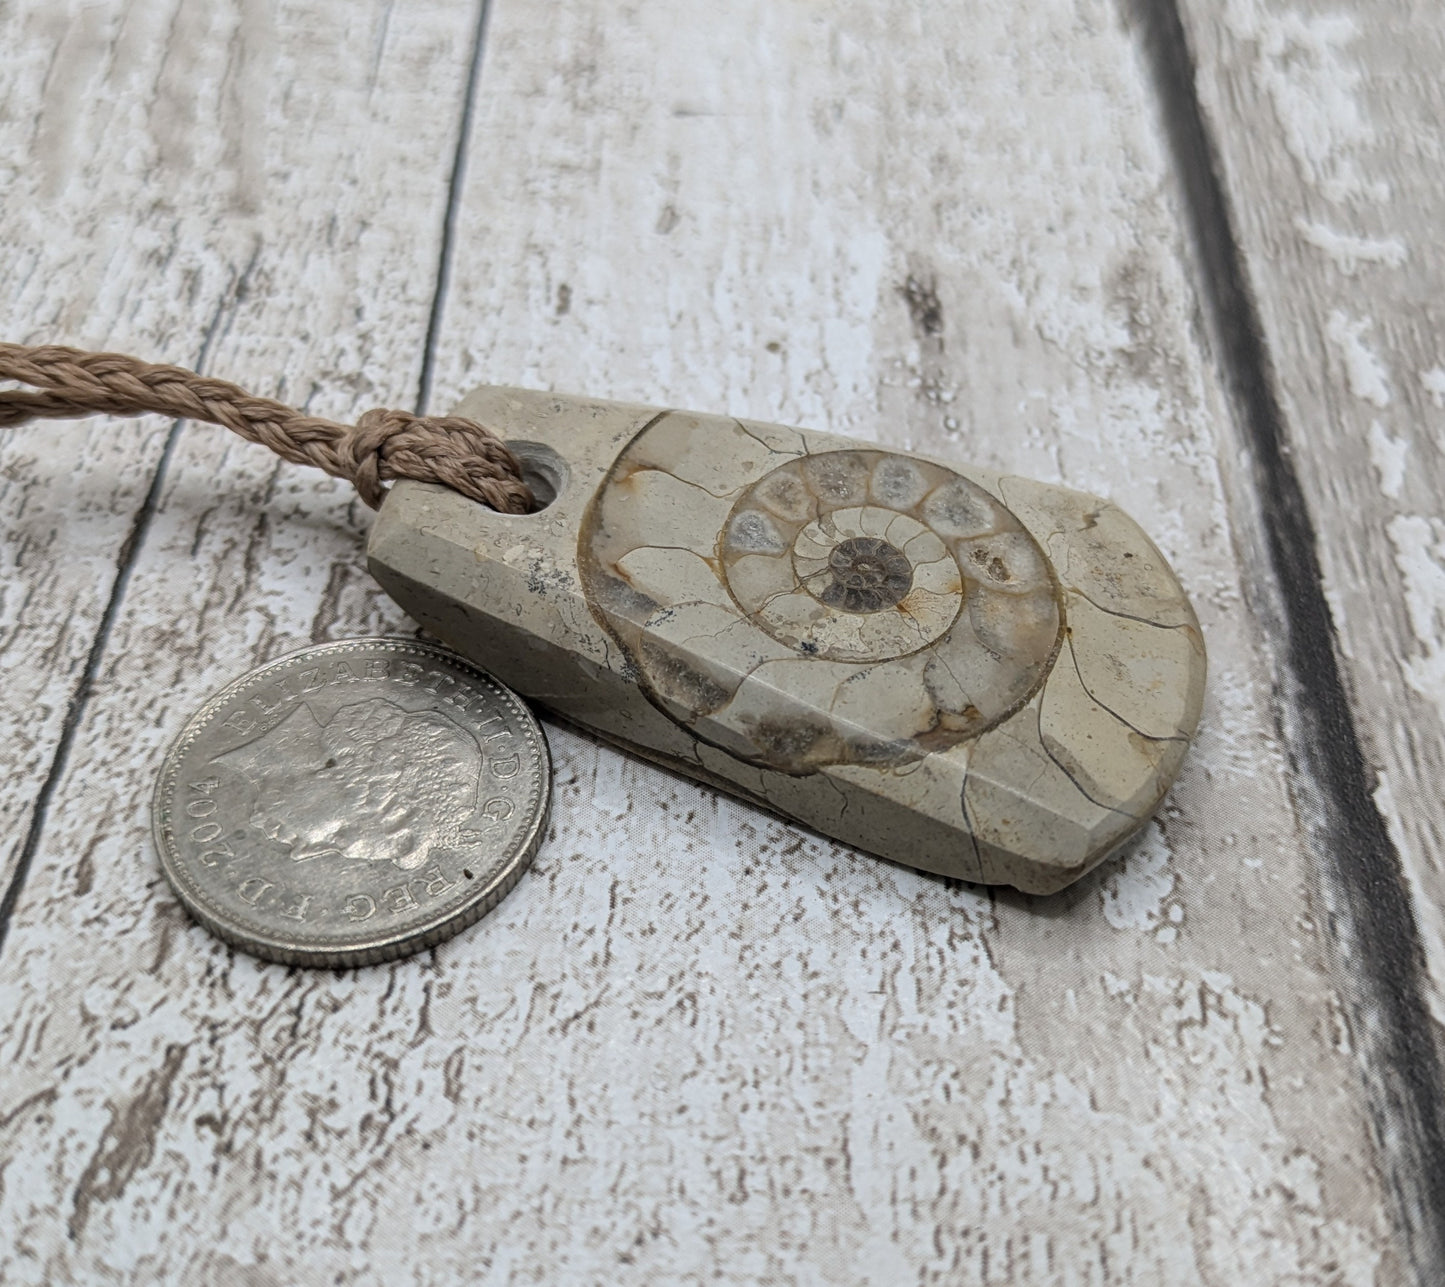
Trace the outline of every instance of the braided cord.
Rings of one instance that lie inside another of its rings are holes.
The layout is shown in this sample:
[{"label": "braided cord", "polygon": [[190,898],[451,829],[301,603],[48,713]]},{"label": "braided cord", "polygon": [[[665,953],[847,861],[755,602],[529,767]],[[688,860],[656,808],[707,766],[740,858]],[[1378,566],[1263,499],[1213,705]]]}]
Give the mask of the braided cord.
[{"label": "braided cord", "polygon": [[313,466],[352,483],[366,505],[380,507],[387,481],[404,478],[445,485],[502,513],[519,514],[530,512],[534,503],[517,458],[492,431],[464,418],[419,416],[400,410],[375,409],[364,413],[353,426],[306,415],[280,402],[250,395],[237,385],[174,366],[151,364],[120,354],[88,352],[61,346],[24,346],[0,342],[0,378],[30,386],[30,390],[0,391],[0,428],[40,418],[78,418],[96,414],[133,415],[152,413],[219,424],[295,463]]}]

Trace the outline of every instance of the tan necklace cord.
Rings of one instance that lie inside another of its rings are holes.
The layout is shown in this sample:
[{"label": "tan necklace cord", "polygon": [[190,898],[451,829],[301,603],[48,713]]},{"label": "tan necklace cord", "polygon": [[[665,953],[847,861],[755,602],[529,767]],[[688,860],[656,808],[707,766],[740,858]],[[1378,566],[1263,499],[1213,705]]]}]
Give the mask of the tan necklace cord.
[{"label": "tan necklace cord", "polygon": [[24,346],[0,342],[0,379],[23,383],[33,390],[0,390],[0,429],[40,418],[78,418],[98,414],[131,416],[150,413],[219,424],[297,464],[311,465],[353,484],[365,504],[377,509],[385,495],[384,482],[402,478],[441,484],[502,513],[523,514],[533,509],[533,495],[522,479],[521,464],[499,437],[481,425],[463,418],[418,416],[401,410],[370,409],[353,426],[308,416],[280,402],[253,396],[234,384],[173,366],[150,364],[122,354],[88,352],[61,346]]}]

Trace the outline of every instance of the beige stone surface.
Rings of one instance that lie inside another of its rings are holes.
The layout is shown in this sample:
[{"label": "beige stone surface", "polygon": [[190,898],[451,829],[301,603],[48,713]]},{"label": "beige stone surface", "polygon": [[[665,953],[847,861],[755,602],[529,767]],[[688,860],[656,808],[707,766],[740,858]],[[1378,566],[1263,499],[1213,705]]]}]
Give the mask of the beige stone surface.
[{"label": "beige stone surface", "polygon": [[[1013,479],[991,477],[801,429],[504,388],[482,388],[458,406],[552,468],[557,490],[544,511],[517,518],[494,514],[440,488],[406,483],[389,496],[369,541],[369,569],[415,620],[522,692],[614,740],[882,857],[947,876],[1052,894],[1094,867],[1149,819],[1177,773],[1197,725],[1204,694],[1204,648],[1193,612],[1174,575],[1143,532],[1104,500]],[[1027,503],[1027,524],[1002,502],[1008,484]]]}]

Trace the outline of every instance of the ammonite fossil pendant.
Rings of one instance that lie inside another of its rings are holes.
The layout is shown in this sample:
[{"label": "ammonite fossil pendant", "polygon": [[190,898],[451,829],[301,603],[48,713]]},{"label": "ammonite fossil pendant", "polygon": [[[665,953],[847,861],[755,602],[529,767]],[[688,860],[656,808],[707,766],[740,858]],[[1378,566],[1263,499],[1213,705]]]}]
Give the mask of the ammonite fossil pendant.
[{"label": "ammonite fossil pendant", "polygon": [[1206,656],[1195,616],[1170,567],[1136,524],[1106,500],[1015,477],[1003,477],[806,430],[491,386],[472,393],[457,410],[504,435],[527,465],[544,508],[524,517],[499,515],[441,487],[402,481],[389,494],[369,541],[370,569],[388,592],[428,630],[529,698],[650,758],[885,858],[944,875],[1047,894],[1081,876],[1142,827],[1174,780],[1198,723]]}]

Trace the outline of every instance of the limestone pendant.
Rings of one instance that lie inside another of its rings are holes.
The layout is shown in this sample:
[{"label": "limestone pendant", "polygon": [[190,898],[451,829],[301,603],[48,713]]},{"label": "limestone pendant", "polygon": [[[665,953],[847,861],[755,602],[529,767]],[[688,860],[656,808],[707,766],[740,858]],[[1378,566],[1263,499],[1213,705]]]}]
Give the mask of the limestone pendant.
[{"label": "limestone pendant", "polygon": [[528,698],[647,757],[887,859],[948,876],[1047,894],[1077,879],[1144,825],[1176,776],[1200,717],[1206,658],[1196,618],[1172,570],[1138,526],[1106,500],[1022,479],[995,475],[800,429],[491,386],[471,393],[456,411],[500,432],[524,460],[545,509],[523,517],[500,515],[441,487],[401,481],[385,500],[369,543],[370,568],[383,587],[424,627]]}]

